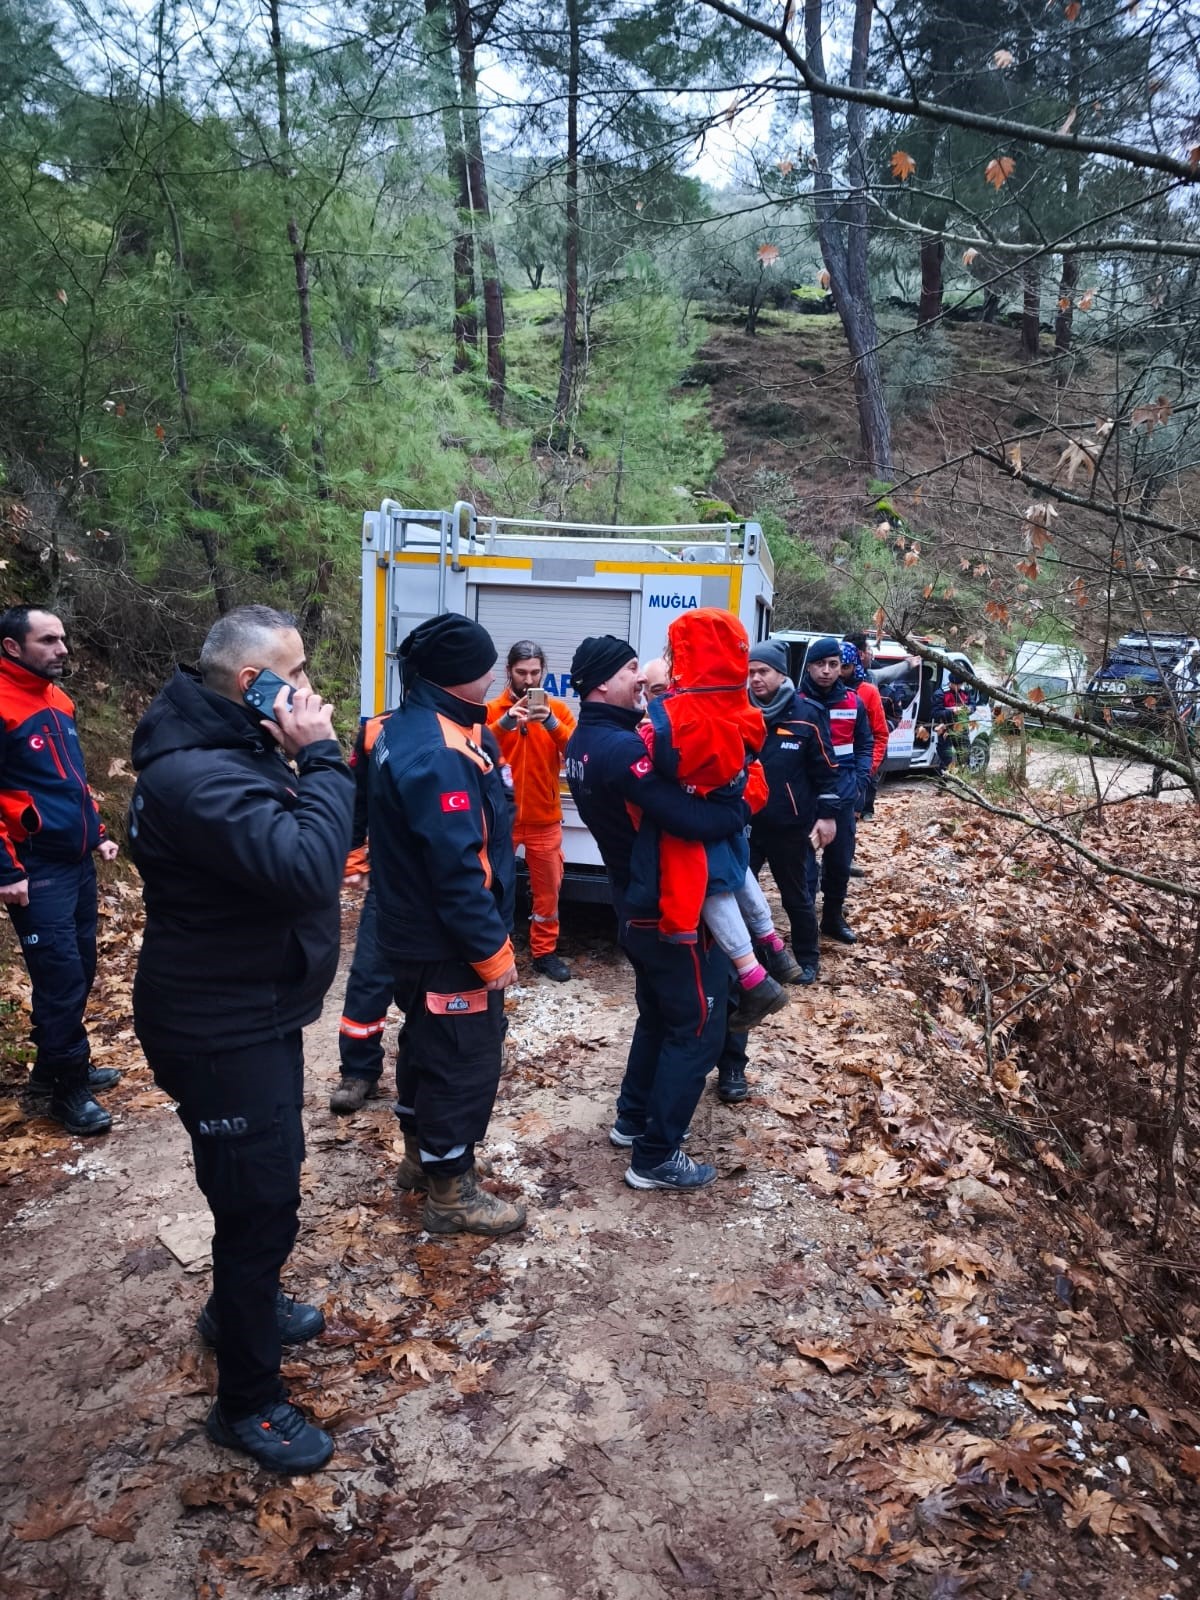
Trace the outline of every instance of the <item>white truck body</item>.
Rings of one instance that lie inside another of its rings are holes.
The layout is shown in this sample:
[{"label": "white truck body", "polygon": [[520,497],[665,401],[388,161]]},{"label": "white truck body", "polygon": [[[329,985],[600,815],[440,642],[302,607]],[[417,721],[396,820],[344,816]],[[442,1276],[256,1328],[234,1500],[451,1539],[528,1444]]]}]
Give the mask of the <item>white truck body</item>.
[{"label": "white truck body", "polygon": [[[361,715],[365,718],[397,704],[399,696],[397,645],[418,622],[447,609],[473,618],[489,631],[499,653],[497,693],[503,681],[503,662],[511,643],[528,637],[547,652],[546,689],[578,708],[569,665],[582,637],[609,633],[628,640],[642,661],[662,654],[669,623],[684,611],[702,606],[725,607],[740,617],[754,643],[770,634],[774,565],[758,523],[735,523],[630,527],[561,523],[480,515],[465,501],[448,510],[409,509],[389,500],[364,516],[362,542]],[[602,864],[594,841],[582,823],[563,782],[565,889],[581,897],[605,898]]]},{"label": "white truck body", "polygon": [[1054,643],[1027,640],[1018,648],[1014,662],[1012,682],[1016,691],[1024,695],[1035,689],[1040,689],[1045,704],[1066,715],[1074,715],[1080,707],[1089,679],[1086,657],[1081,650]]}]

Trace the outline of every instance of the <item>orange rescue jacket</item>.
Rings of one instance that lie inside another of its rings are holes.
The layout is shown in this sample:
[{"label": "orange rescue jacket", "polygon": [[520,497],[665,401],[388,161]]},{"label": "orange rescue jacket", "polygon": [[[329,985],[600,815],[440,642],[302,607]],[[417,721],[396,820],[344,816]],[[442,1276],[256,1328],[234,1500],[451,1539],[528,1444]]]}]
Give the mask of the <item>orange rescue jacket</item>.
[{"label": "orange rescue jacket", "polygon": [[487,725],[499,743],[503,760],[511,769],[517,810],[516,826],[542,827],[561,821],[560,775],[565,748],[576,727],[576,720],[565,701],[547,695],[547,706],[558,725],[551,728],[535,721],[509,731],[501,726],[501,720],[517,698],[507,686],[505,691],[490,702],[487,708]]}]

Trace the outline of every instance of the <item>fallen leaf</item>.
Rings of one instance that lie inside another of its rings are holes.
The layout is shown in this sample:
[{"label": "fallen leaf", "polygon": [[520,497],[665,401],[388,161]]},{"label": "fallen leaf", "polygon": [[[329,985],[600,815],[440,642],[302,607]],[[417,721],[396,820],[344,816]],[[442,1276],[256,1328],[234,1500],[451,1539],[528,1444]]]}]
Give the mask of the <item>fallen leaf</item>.
[{"label": "fallen leaf", "polygon": [[857,1366],[857,1359],[847,1351],[831,1346],[793,1340],[794,1346],[798,1354],[822,1364],[830,1374],[834,1374]]},{"label": "fallen leaf", "polygon": [[12,1532],[17,1539],[26,1542],[43,1542],[57,1537],[65,1531],[85,1524],[97,1514],[94,1506],[75,1491],[65,1495],[53,1496],[32,1510],[24,1522],[14,1526]]}]

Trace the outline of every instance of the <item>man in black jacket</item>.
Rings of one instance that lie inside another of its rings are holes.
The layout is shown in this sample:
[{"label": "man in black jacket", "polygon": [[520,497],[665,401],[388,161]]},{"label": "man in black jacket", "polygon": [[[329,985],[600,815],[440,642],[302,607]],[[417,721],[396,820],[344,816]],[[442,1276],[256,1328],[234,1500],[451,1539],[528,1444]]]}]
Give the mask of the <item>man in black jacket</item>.
[{"label": "man in black jacket", "polygon": [[752,699],[762,712],[768,732],[760,757],[770,790],[767,804],[754,819],[751,830],[751,867],[757,876],[765,862],[771,868],[790,926],[791,943],[800,970],[799,984],[812,984],[818,975],[819,935],[813,900],[805,870],[813,834],[824,849],[836,836],[838,808],[853,797],[850,780],[835,758],[826,708],[798,694],[787,672],[787,648],[777,640],[765,640],[750,649],[749,686]]},{"label": "man in black jacket", "polygon": [[722,1056],[731,1062],[731,1074],[744,1081],[744,1040],[737,1040],[735,1055],[726,1046],[732,967],[724,953],[706,937],[693,946],[670,943],[659,938],[657,901],[640,905],[631,884],[631,864],[637,831],[631,809],[647,825],[683,838],[712,843],[743,831],[750,813],[742,801],[696,797],[656,773],[636,729],[644,713],[643,682],[632,645],[611,635],[583,639],[571,663],[572,682],[582,701],[579,723],[566,751],[567,778],[582,819],[597,842],[613,891],[620,943],[635,971],[638,1016],[609,1140],[631,1152],[625,1182],[636,1189],[696,1190],[713,1183],[718,1173],[712,1164],[694,1162],[680,1146],[709,1072]]},{"label": "man in black jacket", "polygon": [[505,1201],[479,1184],[474,1149],[486,1133],[501,1074],[505,1025],[502,990],[518,981],[511,938],[515,876],[511,804],[485,718],[497,651],[485,629],[463,616],[445,613],[421,623],[401,643],[403,703],[383,720],[371,754],[368,785],[371,859],[380,952],[390,962],[396,1000],[406,1015],[397,1056],[397,1105],[409,1172],[419,1171],[427,1194],[423,1219],[427,1232],[501,1235],[524,1226],[525,1207]]},{"label": "man in black jacket", "polygon": [[[214,1442],[243,1451],[274,1471],[317,1471],[332,1455],[333,1441],[288,1403],[280,1375],[281,1344],[314,1337],[325,1325],[319,1309],[290,1300],[280,1291],[280,1272],[295,1242],[304,1151],[302,1027],[316,1018],[339,961],[339,889],[351,830],[354,786],[333,733],[332,710],[309,685],[302,641],[290,616],[256,605],[228,613],[212,627],[201,652],[199,675],[181,669],[152,704],[134,732],[133,761],[139,775],[130,813],[131,852],[144,881],[146,925],[133,994],[135,1028],[158,1086],[178,1102],[178,1114],[191,1137],[196,1177],[213,1213],[213,1292],[199,1319],[199,1330],[217,1349],[218,1393],[206,1425]],[[284,680],[267,719],[242,701],[247,688],[265,670]]]}]

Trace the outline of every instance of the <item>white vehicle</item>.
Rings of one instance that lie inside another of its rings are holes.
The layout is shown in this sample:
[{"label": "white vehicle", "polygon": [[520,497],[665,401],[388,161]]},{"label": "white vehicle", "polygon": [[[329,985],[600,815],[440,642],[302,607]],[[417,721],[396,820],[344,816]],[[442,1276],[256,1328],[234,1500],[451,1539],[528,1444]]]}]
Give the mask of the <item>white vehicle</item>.
[{"label": "white vehicle", "polygon": [[1013,671],[1013,687],[1019,693],[1027,696],[1034,689],[1042,690],[1043,702],[1052,709],[1073,716],[1079,709],[1088,684],[1088,672],[1086,659],[1082,651],[1056,643],[1027,641],[1017,649]]},{"label": "white vehicle", "polygon": [[[361,710],[364,719],[398,703],[397,645],[419,621],[446,610],[467,615],[487,628],[503,660],[513,641],[532,638],[547,651],[546,689],[561,698],[576,699],[569,668],[576,647],[584,636],[610,634],[628,640],[642,661],[662,654],[669,623],[682,612],[702,606],[725,607],[739,616],[754,643],[770,634],[774,565],[759,525],[754,522],[630,527],[560,523],[479,515],[471,504],[459,501],[451,510],[407,509],[387,499],[363,520]],[[580,820],[563,781],[565,895],[606,901],[607,883],[596,844]]]},{"label": "white vehicle", "polygon": [[[895,713],[889,736],[887,753],[879,775],[883,776],[908,771],[937,771],[937,741],[933,731],[934,695],[951,687],[953,668],[940,668],[922,660],[917,666],[907,667],[908,650],[902,643],[891,639],[872,640],[872,672],[889,676],[879,687]],[[988,696],[965,685],[967,703],[962,714],[966,741],[966,765],[973,774],[982,774],[988,767],[994,718]],[[814,630],[786,630],[771,635],[788,647],[790,676],[799,684],[808,647],[816,639],[830,635]],[[980,675],[971,660],[960,652],[942,650],[949,660],[960,664],[975,677]]]}]

